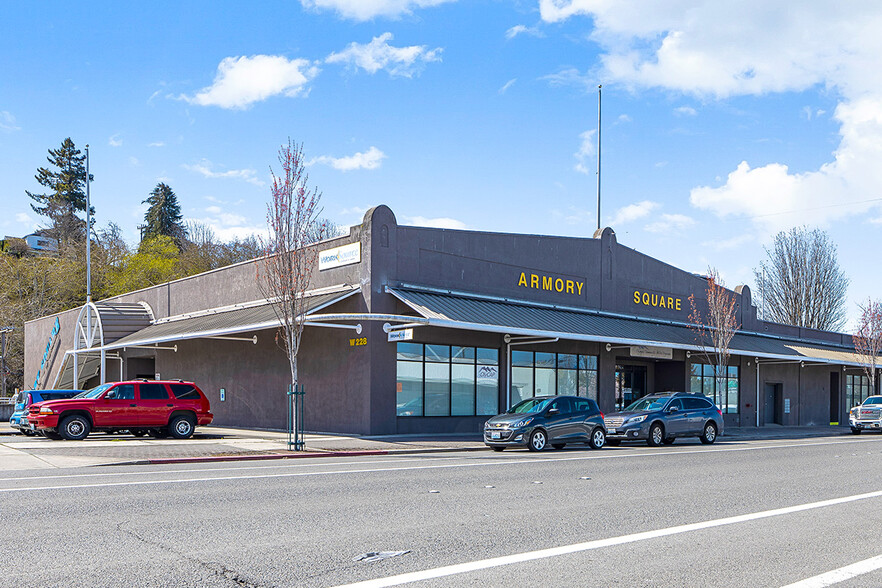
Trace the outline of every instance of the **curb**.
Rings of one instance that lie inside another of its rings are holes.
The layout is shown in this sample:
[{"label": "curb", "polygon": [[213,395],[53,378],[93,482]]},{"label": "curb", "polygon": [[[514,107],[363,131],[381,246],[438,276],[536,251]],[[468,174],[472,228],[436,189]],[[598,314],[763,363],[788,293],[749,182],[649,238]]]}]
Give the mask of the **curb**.
[{"label": "curb", "polygon": [[269,454],[222,456],[212,456],[169,458],[160,458],[100,464],[96,467],[115,466],[176,464],[189,463],[205,463],[243,461],[257,461],[295,459],[333,457],[349,457],[364,456],[420,454],[455,452],[485,451],[487,447],[462,447],[460,448],[442,448],[375,450],[351,451],[336,451],[320,452],[314,451],[286,454]]}]

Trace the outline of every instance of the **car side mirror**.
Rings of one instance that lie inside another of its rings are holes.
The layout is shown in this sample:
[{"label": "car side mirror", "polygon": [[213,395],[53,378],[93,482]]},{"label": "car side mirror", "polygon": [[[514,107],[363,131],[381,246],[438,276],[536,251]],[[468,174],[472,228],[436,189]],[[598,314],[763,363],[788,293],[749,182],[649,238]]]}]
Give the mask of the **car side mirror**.
[{"label": "car side mirror", "polygon": [[673,413],[678,411],[679,409],[678,407],[674,406],[670,407],[669,407],[667,411],[669,413]]},{"label": "car side mirror", "polygon": [[111,390],[113,391],[108,392],[105,398],[108,399],[114,399],[117,397],[117,393],[116,390]]},{"label": "car side mirror", "polygon": [[547,412],[546,414],[549,416],[552,416],[556,415],[560,413],[560,410],[557,408],[550,408]]}]

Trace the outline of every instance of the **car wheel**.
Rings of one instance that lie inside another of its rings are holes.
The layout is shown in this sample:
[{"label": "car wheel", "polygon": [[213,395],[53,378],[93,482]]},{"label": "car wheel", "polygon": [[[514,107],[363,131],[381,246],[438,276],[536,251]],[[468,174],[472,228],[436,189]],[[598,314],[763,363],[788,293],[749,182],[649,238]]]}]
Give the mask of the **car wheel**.
[{"label": "car wheel", "polygon": [[146,435],[146,431],[143,429],[134,429],[129,431],[133,436],[138,437],[142,437]]},{"label": "car wheel", "polygon": [[606,441],[606,445],[613,446],[615,447],[620,446],[621,442],[619,439],[607,439]]},{"label": "car wheel", "polygon": [[85,417],[78,415],[73,415],[63,419],[60,424],[59,433],[64,439],[71,440],[83,440],[89,435],[91,428],[89,421]]},{"label": "car wheel", "polygon": [[566,445],[566,443],[556,443],[552,444],[552,446],[554,449],[559,450],[563,449]]},{"label": "car wheel", "polygon": [[544,430],[540,429],[536,430],[530,435],[528,447],[530,451],[537,451],[535,452],[543,451],[547,445],[547,435]]},{"label": "car wheel", "polygon": [[713,422],[709,421],[709,422],[705,424],[703,432],[700,439],[703,444],[713,444],[717,437],[717,426]]},{"label": "car wheel", "polygon": [[592,433],[589,442],[589,446],[593,449],[599,449],[603,447],[606,443],[606,434],[602,428],[598,427]]},{"label": "car wheel", "polygon": [[856,435],[860,435],[861,434],[861,430],[860,429],[852,428],[851,430],[852,434]]},{"label": "car wheel", "polygon": [[660,423],[655,423],[650,427],[649,434],[647,440],[647,444],[652,447],[657,447],[663,444],[664,436],[664,429]]},{"label": "car wheel", "polygon": [[675,442],[675,438],[673,437],[668,437],[663,440],[663,443],[666,445],[671,445]]},{"label": "car wheel", "polygon": [[195,426],[192,417],[180,415],[173,418],[169,424],[169,432],[171,436],[177,439],[186,439],[192,436]]},{"label": "car wheel", "polygon": [[24,435],[29,437],[34,435],[34,432],[30,430],[24,429],[22,429],[21,432]]},{"label": "car wheel", "polygon": [[491,446],[492,450],[496,452],[500,452],[504,451],[505,447],[499,446]]}]

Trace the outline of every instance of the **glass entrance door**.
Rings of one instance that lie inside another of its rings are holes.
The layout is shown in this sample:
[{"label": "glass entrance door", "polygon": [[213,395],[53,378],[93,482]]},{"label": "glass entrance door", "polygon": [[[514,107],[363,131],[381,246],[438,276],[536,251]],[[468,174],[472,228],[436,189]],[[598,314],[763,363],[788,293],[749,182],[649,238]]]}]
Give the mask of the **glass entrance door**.
[{"label": "glass entrance door", "polygon": [[634,365],[617,365],[615,375],[615,402],[616,410],[621,410],[636,400],[646,395],[647,370],[646,366]]}]

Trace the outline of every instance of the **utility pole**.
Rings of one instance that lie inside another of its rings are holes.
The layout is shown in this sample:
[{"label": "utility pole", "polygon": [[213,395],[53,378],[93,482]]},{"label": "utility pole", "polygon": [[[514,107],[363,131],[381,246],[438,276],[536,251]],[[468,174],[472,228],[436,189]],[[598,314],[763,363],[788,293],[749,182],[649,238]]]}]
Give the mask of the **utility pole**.
[{"label": "utility pole", "polygon": [[597,229],[600,230],[601,226],[601,97],[602,99],[601,92],[602,85],[598,85],[598,114],[597,137],[598,141],[597,158]]},{"label": "utility pole", "polygon": [[0,394],[5,398],[7,390],[6,383],[6,364],[7,342],[7,333],[10,333],[15,329],[10,326],[5,326],[0,328],[0,379],[2,379],[2,391]]}]

